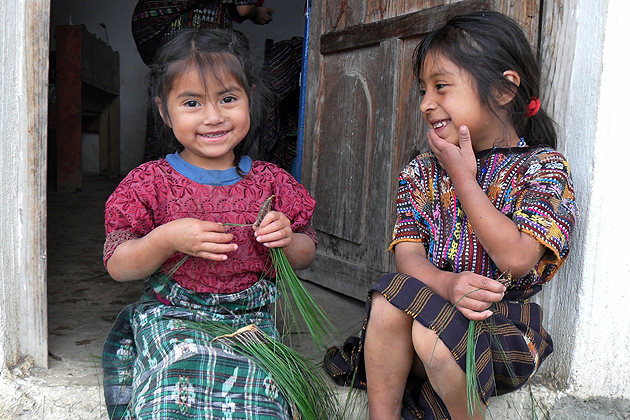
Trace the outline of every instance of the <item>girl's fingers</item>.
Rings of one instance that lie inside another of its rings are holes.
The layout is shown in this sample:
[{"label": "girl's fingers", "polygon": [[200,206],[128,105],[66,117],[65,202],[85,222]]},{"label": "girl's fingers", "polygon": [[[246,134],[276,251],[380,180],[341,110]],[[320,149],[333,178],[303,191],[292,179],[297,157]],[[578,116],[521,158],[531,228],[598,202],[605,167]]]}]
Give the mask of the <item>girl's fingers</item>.
[{"label": "girl's fingers", "polygon": [[489,309],[492,304],[502,299],[503,293],[496,295],[496,300],[494,299],[495,295],[493,292],[492,295],[483,295],[483,299],[478,298],[478,296],[469,295],[460,299],[456,306],[474,311],[481,312]]},{"label": "girl's fingers", "polygon": [[228,259],[228,254],[233,252],[237,250],[238,246],[235,244],[226,244],[212,243],[208,243],[203,245],[202,249],[192,255],[204,258],[217,261],[222,261]]},{"label": "girl's fingers", "polygon": [[504,285],[493,279],[468,272],[462,272],[457,276],[458,280],[454,285],[454,294],[452,295],[455,300],[454,304],[467,318],[476,320],[485,319],[493,313],[489,309],[494,302],[502,301],[506,289]]},{"label": "girl's fingers", "polygon": [[462,308],[458,307],[458,309],[464,316],[470,320],[479,321],[485,320],[486,319],[493,315],[492,311],[488,310],[480,311],[474,311],[466,308]]},{"label": "girl's fingers", "polygon": [[256,236],[256,240],[264,245],[268,247],[285,247],[289,245],[291,241],[290,238],[290,231],[289,233],[281,231],[276,231],[269,234]]},{"label": "girl's fingers", "polygon": [[470,133],[468,127],[464,125],[463,125],[459,127],[459,144],[460,148],[472,150],[472,145],[470,137]]},{"label": "girl's fingers", "polygon": [[427,133],[429,145],[432,152],[437,155],[438,154],[443,151],[442,150],[441,143],[445,141],[442,139],[436,134],[434,129],[432,129]]},{"label": "girl's fingers", "polygon": [[256,228],[254,234],[258,242],[270,247],[285,247],[290,244],[292,232],[290,222],[286,216],[282,213],[273,211],[267,214],[261,223],[260,227]]},{"label": "girl's fingers", "polygon": [[[492,279],[486,278],[491,283],[492,289],[499,290],[497,291],[490,290],[482,288],[477,288],[467,294],[458,301],[457,308],[466,317],[471,320],[483,320],[488,318],[494,313],[489,309],[492,303],[501,301],[503,299],[505,288],[502,284]],[[482,283],[486,283],[484,280]]]},{"label": "girl's fingers", "polygon": [[288,219],[282,213],[275,211],[270,211],[263,219],[260,224],[260,226],[255,230],[261,234],[266,234],[280,229],[285,225],[289,223]]},{"label": "girl's fingers", "polygon": [[228,233],[207,232],[203,237],[203,243],[209,243],[226,244],[230,243],[233,239],[233,234]]},{"label": "girl's fingers", "polygon": [[492,293],[501,294],[505,292],[506,288],[503,284],[496,280],[486,277],[480,276],[480,281],[477,287],[481,289],[482,291]]},{"label": "girl's fingers", "polygon": [[459,145],[462,155],[466,160],[470,160],[471,158],[476,160],[474,151],[468,127],[462,124],[459,129]]}]

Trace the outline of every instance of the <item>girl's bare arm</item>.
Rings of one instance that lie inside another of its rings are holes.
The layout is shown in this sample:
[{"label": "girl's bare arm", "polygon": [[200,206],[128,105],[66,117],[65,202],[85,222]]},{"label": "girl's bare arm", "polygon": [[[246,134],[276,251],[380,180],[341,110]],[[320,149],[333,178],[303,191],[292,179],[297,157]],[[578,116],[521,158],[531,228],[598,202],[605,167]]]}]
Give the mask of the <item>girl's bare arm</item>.
[{"label": "girl's bare arm", "polygon": [[186,218],[176,220],[156,228],[148,234],[141,238],[124,242],[118,246],[113,254],[107,262],[107,269],[112,278],[118,281],[127,281],[141,279],[153,273],[169,258],[177,252],[182,252],[189,255],[220,261],[227,259],[227,253],[237,250],[237,245],[230,243],[233,235],[226,233],[225,226],[212,222],[206,222],[195,219]]}]

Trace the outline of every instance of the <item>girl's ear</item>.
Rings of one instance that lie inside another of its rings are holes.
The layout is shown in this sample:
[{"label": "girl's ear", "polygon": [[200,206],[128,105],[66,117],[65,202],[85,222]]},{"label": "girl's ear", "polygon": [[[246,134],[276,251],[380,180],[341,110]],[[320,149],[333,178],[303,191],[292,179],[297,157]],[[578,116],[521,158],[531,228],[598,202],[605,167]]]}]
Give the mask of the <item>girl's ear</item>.
[{"label": "girl's ear", "polygon": [[161,98],[160,99],[159,97],[155,99],[160,115],[165,123],[168,127],[172,128],[170,123],[169,119],[165,117],[165,113],[163,108],[163,104]]},{"label": "girl's ear", "polygon": [[[504,106],[509,103],[513,99],[516,94],[516,88],[513,90],[497,90],[496,95],[496,99],[500,106]],[[503,75],[506,79],[517,87],[520,86],[520,75],[516,71],[512,70],[506,70]]]}]

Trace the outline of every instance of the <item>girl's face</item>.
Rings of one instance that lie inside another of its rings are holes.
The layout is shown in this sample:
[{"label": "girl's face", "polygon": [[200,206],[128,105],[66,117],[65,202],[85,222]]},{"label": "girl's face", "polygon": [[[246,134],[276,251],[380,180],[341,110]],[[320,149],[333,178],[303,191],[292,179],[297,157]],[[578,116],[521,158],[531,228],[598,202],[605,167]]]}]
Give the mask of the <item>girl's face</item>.
[{"label": "girl's face", "polygon": [[[430,54],[426,58],[420,74],[420,82],[422,99],[420,107],[425,120],[438,136],[455,145],[459,145],[459,127],[465,124],[469,129],[474,150],[478,151],[491,148],[505,141],[505,126],[498,117],[485,105],[481,103],[479,96],[468,73],[443,56]],[[503,110],[498,110],[497,114],[502,116]]]},{"label": "girl's face", "polygon": [[246,92],[233,76],[225,72],[220,81],[210,76],[205,81],[201,79],[197,70],[193,68],[188,70],[176,80],[167,96],[168,118],[164,112],[163,104],[159,104],[160,112],[166,123],[173,131],[176,138],[185,148],[179,155],[186,161],[201,168],[215,170],[224,170],[234,166],[234,147],[240,143],[248,133],[250,126],[249,100]]}]

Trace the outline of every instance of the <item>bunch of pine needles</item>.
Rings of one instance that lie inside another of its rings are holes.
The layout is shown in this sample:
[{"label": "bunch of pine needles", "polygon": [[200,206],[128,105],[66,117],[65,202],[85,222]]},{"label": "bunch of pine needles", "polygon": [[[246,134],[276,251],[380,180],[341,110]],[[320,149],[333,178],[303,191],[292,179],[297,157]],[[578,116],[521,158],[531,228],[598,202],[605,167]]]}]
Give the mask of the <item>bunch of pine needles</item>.
[{"label": "bunch of pine needles", "polygon": [[[270,248],[271,267],[275,273],[276,282],[284,299],[284,304],[281,311],[285,322],[288,326],[289,331],[293,328],[298,328],[297,313],[303,321],[317,347],[321,349],[326,349],[325,337],[332,333],[337,333],[336,329],[322,309],[315,301],[297,276],[290,264],[282,248]],[[264,201],[259,210],[256,221],[250,226],[259,227],[266,214],[271,210],[276,196],[272,195]],[[225,223],[226,226],[247,226],[238,224]]]},{"label": "bunch of pine needles", "polygon": [[[223,324],[215,322],[194,322],[190,321],[185,323],[191,328],[211,334],[217,340],[229,346],[236,352],[255,361],[263,370],[272,376],[274,382],[290,405],[296,420],[332,420],[345,418],[345,410],[340,412],[337,398],[328,381],[324,378],[322,369],[316,366],[309,360],[281,342],[273,340],[253,324],[236,331],[232,330]],[[276,282],[284,298],[283,312],[285,323],[289,322],[296,327],[298,313],[308,329],[316,345],[321,348],[325,348],[325,336],[337,331],[335,327],[298,278],[281,248],[270,248],[271,267],[275,273]],[[263,218],[271,209],[274,196],[270,196],[262,205],[255,223],[250,225],[223,223],[227,226],[259,226]],[[171,275],[181,266],[188,256],[186,256],[167,274]]]},{"label": "bunch of pine needles", "polygon": [[228,346],[236,353],[251,359],[264,371],[270,375],[275,385],[291,407],[293,418],[299,420],[330,420],[341,419],[338,409],[339,405],[336,395],[320,369],[309,360],[294,350],[277,341],[270,338],[256,326],[252,324],[235,331],[220,322],[200,322],[184,321],[189,327],[205,332],[216,337],[212,341],[220,342]]},{"label": "bunch of pine needles", "polygon": [[[467,339],[466,366],[467,407],[469,416],[474,417],[475,410],[483,414],[482,407],[483,403],[480,395],[475,356],[477,343],[479,337],[481,333],[482,328],[488,331],[491,339],[495,344],[502,359],[512,379],[516,380],[515,375],[510,365],[506,354],[498,338],[498,333],[492,317],[485,320],[479,321],[470,320]],[[498,281],[507,286],[512,280],[511,271],[508,269],[497,278]],[[493,304],[490,308],[495,308]]]},{"label": "bunch of pine needles", "polygon": [[[475,358],[478,339],[481,334],[482,329],[486,329],[489,333],[492,341],[494,342],[509,373],[512,379],[517,380],[508,360],[507,356],[498,338],[498,333],[492,317],[481,321],[469,320],[467,338],[466,361],[466,373],[467,407],[469,417],[474,417],[476,411],[483,415],[483,402],[480,394],[480,390],[477,373],[476,359]],[[506,270],[496,280],[506,285],[512,280],[510,270]],[[458,302],[451,309],[447,318],[455,311]],[[476,289],[461,297],[460,300],[472,293],[480,289]],[[437,334],[438,338],[444,329],[445,325]]]},{"label": "bunch of pine needles", "polygon": [[284,252],[281,248],[271,248],[271,258],[272,266],[276,274],[276,282],[285,300],[283,314],[286,322],[290,321],[294,326],[298,324],[296,313],[299,314],[311,335],[314,342],[318,347],[324,349],[326,336],[332,333],[336,333],[336,329],[322,309],[315,301],[297,276],[288,261]]},{"label": "bunch of pine needles", "polygon": [[[315,301],[297,276],[281,248],[270,248],[271,267],[275,273],[276,282],[284,299],[284,303],[282,312],[285,324],[289,323],[289,330],[298,325],[297,314],[303,320],[317,347],[321,349],[326,349],[326,336],[339,333],[322,309]],[[271,210],[275,196],[273,195],[265,200],[259,210],[255,223],[251,224],[223,223],[226,226],[249,226],[258,227],[267,213]],[[189,255],[185,255],[168,273],[169,278],[184,263]]]}]

